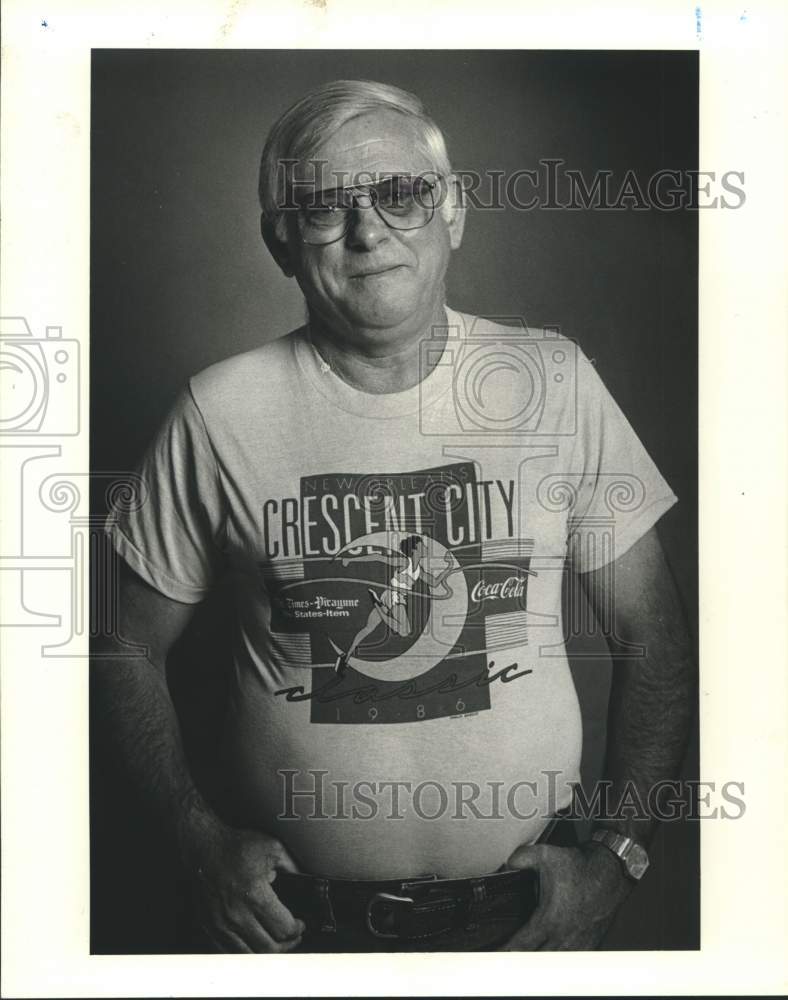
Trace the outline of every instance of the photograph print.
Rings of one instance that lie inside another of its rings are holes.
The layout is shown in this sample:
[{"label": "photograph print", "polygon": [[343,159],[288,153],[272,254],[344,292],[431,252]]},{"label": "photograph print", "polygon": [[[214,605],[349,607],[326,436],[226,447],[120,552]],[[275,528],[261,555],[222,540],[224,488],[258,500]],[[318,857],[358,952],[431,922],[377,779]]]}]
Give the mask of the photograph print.
[{"label": "photograph print", "polygon": [[[91,71],[91,310],[92,644],[90,705],[91,953],[98,954],[689,950],[700,948],[697,657],[697,412],[698,210],[701,197],[733,211],[744,202],[739,178],[722,174],[698,186],[698,57],[695,51],[170,50],[93,49]],[[735,811],[722,786],[710,796]]]}]

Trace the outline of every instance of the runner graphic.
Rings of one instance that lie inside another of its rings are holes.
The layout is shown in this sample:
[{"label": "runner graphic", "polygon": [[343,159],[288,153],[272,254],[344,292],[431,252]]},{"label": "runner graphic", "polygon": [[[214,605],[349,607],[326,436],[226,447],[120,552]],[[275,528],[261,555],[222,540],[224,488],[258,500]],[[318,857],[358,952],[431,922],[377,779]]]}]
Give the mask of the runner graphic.
[{"label": "runner graphic", "polygon": [[[436,575],[425,569],[425,557],[429,558],[424,537],[414,534],[404,538],[399,545],[399,550],[385,549],[378,553],[342,558],[343,568],[351,563],[370,562],[382,562],[391,567],[393,573],[388,586],[379,593],[372,588],[367,588],[373,605],[365,625],[360,629],[344,652],[330,640],[332,646],[338,654],[335,669],[340,676],[345,673],[348,663],[360,644],[383,624],[398,636],[412,635],[413,627],[408,614],[407,595],[413,591],[416,581],[423,580],[431,589],[430,599],[448,599],[454,592],[445,582],[448,576],[459,568],[451,553],[447,550],[444,556],[445,568]],[[445,587],[443,593],[436,593],[441,586]]]}]

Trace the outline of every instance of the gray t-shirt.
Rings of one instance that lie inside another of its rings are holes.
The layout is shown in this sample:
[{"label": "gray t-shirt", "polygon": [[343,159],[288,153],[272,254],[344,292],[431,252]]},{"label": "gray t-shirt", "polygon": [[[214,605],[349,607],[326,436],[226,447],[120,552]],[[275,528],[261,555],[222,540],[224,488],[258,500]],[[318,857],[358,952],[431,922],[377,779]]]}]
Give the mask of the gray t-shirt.
[{"label": "gray t-shirt", "polygon": [[566,572],[584,573],[608,564],[641,537],[676,500],[593,367],[571,341],[540,331],[504,326],[447,309],[448,337],[424,344],[425,379],[405,392],[372,396],[350,387],[322,363],[305,329],[213,366],[192,378],[141,463],[148,499],[137,512],[110,515],[108,529],[118,553],[151,585],[177,602],[199,602],[222,574],[231,573],[236,597],[231,694],[225,729],[227,782],[249,822],[281,838],[305,871],[336,877],[383,878],[431,872],[458,877],[496,870],[518,844],[535,841],[554,810],[567,805],[578,777],[582,739],[579,708],[564,649],[560,588]]}]

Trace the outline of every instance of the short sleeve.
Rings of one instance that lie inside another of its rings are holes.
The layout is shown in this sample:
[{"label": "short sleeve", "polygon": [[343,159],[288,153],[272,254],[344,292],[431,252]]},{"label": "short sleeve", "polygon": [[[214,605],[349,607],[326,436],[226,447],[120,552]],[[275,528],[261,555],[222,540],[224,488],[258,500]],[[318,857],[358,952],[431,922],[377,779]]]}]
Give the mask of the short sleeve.
[{"label": "short sleeve", "polygon": [[107,519],[105,529],[115,549],[134,571],[161,593],[181,603],[198,603],[211,589],[221,565],[225,520],[223,498],[216,459],[200,413],[190,391],[186,389],[180,396],[147,451],[138,470],[142,483],[142,501],[133,511],[112,509]]},{"label": "short sleeve", "polygon": [[656,523],[661,516],[678,500],[593,366],[583,355],[579,353],[577,374],[578,438],[581,471],[573,484],[575,500],[570,520],[569,559],[573,570],[580,573],[592,571],[621,556]]}]

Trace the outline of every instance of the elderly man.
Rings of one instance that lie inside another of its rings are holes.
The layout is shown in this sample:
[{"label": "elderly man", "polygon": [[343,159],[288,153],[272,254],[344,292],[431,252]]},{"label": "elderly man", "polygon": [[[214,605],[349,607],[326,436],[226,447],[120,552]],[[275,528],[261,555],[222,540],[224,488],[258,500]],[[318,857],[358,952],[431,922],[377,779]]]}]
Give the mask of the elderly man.
[{"label": "elderly man", "polygon": [[[394,87],[341,80],[307,95],[283,115],[269,134],[260,171],[263,239],[284,273],[297,279],[309,317],[303,328],[193,376],[141,465],[149,497],[140,510],[110,515],[108,532],[126,567],[121,584],[119,635],[148,649],[140,659],[95,658],[96,691],[130,775],[158,813],[194,885],[197,915],[209,948],[242,952],[594,948],[645,867],[653,819],[639,811],[608,811],[586,844],[551,842],[548,834],[578,782],[582,738],[578,703],[565,655],[561,586],[579,581],[607,633],[615,663],[605,776],[615,797],[641,795],[677,771],[691,715],[692,668],[680,605],[653,525],[676,500],[589,363],[562,337],[457,313],[445,304],[444,276],[463,235],[465,212],[442,137],[417,98]],[[199,603],[226,573],[234,586],[233,668],[221,750],[226,810],[206,801],[189,773],[165,676],[166,657]]]}]

